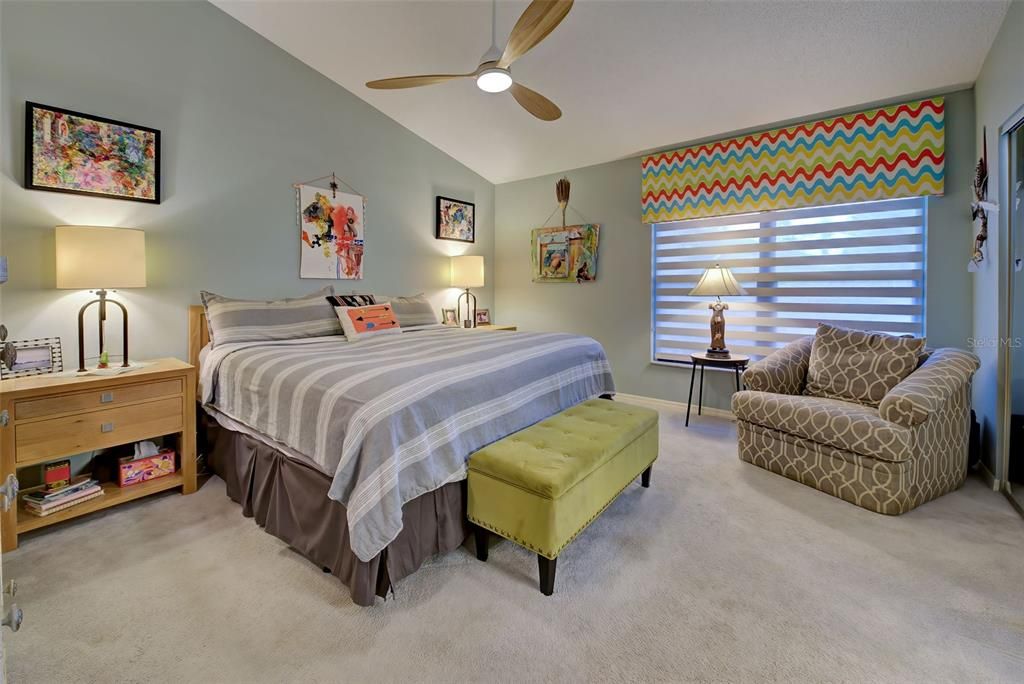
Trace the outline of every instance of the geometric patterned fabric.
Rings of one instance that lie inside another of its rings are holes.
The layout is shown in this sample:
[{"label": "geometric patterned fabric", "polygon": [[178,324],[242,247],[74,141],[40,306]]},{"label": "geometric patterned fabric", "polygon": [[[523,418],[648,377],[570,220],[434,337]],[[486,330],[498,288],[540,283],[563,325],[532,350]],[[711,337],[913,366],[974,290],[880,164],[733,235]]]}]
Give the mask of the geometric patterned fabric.
[{"label": "geometric patterned fabric", "polygon": [[812,346],[804,393],[811,396],[844,400],[877,407],[885,395],[917,367],[920,353],[925,343],[924,339],[853,330],[819,324]]},{"label": "geometric patterned fabric", "polygon": [[737,418],[739,458],[872,511],[892,515],[900,514],[959,487],[966,478],[971,378],[980,364],[975,354],[948,348],[933,351],[921,366],[885,395],[877,409],[859,404],[802,395],[804,379],[800,379],[800,369],[809,363],[813,338],[806,336],[749,367],[743,379],[750,389],[733,394],[732,409]]}]

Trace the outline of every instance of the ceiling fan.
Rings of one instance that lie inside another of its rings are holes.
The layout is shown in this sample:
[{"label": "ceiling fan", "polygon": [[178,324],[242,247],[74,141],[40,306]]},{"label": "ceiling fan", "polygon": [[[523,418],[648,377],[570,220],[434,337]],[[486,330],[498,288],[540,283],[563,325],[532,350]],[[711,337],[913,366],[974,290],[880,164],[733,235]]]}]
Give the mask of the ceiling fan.
[{"label": "ceiling fan", "polygon": [[533,0],[515,24],[503,52],[496,46],[496,0],[492,1],[492,44],[482,57],[479,65],[474,71],[461,74],[437,74],[391,78],[366,82],[366,86],[375,89],[401,89],[436,84],[460,78],[475,77],[477,86],[485,92],[494,93],[509,91],[518,103],[531,114],[544,121],[553,121],[561,117],[561,110],[546,97],[514,81],[510,69],[511,64],[539,43],[558,26],[572,8],[573,0]]}]

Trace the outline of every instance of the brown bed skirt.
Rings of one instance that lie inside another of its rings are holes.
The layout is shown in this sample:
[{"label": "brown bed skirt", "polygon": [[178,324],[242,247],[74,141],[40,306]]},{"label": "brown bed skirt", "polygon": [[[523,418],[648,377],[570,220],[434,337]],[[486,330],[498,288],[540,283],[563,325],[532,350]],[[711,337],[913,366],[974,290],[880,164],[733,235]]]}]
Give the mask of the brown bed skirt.
[{"label": "brown bed skirt", "polygon": [[354,603],[363,606],[373,605],[377,595],[386,598],[394,583],[415,572],[429,557],[457,549],[468,536],[465,481],[452,483],[413,499],[403,506],[403,528],[395,540],[369,562],[362,562],[351,549],[345,507],[327,496],[331,480],[327,475],[247,435],[224,428],[200,410],[201,447],[211,468],[225,481],[228,496],[241,505],[243,515],[251,517],[269,533],[280,539],[317,565],[329,571],[347,585]]}]

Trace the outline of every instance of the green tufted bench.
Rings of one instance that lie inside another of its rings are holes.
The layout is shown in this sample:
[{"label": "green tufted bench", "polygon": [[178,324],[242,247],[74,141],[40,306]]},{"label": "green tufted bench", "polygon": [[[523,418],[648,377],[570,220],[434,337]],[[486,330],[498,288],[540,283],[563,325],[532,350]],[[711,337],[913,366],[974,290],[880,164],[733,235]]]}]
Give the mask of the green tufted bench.
[{"label": "green tufted bench", "polygon": [[652,465],[658,454],[658,415],[656,410],[595,398],[578,405],[480,449],[470,457],[468,469],[468,519],[474,524],[477,558],[486,562],[488,536],[491,531],[537,553],[540,573],[540,589],[546,596],[553,593],[557,555],[640,475],[642,487],[649,487]]}]

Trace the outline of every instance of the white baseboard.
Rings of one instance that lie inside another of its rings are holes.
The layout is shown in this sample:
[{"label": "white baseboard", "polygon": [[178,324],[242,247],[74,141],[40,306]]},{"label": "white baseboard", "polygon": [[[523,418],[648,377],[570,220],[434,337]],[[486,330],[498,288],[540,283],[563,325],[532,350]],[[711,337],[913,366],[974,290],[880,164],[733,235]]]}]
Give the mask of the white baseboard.
[{"label": "white baseboard", "polygon": [[984,462],[980,462],[978,467],[984,480],[992,489],[992,490],[997,492],[1001,490],[1001,481],[997,478],[994,475],[989,469]]},{"label": "white baseboard", "polygon": [[[687,403],[638,395],[616,392],[615,397],[620,398],[624,401],[659,406],[667,409],[685,412],[687,407]],[[711,416],[734,420],[735,418],[731,411],[712,407],[705,407],[702,410],[703,414]],[[691,416],[697,415],[697,406],[691,407]]]}]

